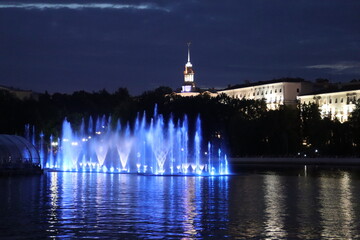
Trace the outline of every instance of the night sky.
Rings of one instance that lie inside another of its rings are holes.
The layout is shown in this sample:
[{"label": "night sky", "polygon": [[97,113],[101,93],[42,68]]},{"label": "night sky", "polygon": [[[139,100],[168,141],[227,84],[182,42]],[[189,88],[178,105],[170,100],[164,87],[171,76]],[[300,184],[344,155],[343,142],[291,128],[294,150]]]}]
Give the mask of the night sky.
[{"label": "night sky", "polygon": [[242,83],[246,80],[257,81],[285,77],[301,77],[311,81],[317,78],[327,78],[334,82],[360,79],[360,0],[260,0],[188,1],[184,0],[132,1],[89,1],[85,0],[69,1],[13,1],[0,1],[0,85],[10,86],[42,92],[46,90],[51,93],[58,92],[70,93],[77,90],[96,91],[106,88],[111,93],[120,87],[126,87],[133,96],[160,86],[180,87],[183,81],[183,72],[187,57],[187,42],[191,41],[191,59],[195,72],[195,80],[198,86],[205,88],[211,87],[220,88],[232,84]]}]

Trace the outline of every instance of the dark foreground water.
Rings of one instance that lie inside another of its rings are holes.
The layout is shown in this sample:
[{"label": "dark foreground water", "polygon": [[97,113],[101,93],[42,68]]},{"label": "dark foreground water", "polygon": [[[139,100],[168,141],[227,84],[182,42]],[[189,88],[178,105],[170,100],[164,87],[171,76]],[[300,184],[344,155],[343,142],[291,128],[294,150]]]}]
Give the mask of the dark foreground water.
[{"label": "dark foreground water", "polygon": [[92,173],[66,173],[54,172],[46,173],[42,176],[24,176],[0,177],[0,238],[19,239],[63,238],[136,239],[182,239],[237,239],[330,239],[360,239],[360,171],[333,169],[319,170],[298,168],[272,171],[266,171],[257,169],[240,171],[238,175],[223,177],[164,177]]}]

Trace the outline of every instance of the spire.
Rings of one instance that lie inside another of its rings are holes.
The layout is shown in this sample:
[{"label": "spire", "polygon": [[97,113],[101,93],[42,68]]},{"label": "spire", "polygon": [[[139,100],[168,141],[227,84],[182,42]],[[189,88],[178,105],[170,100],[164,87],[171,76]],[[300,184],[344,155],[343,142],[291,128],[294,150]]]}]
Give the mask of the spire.
[{"label": "spire", "polygon": [[190,48],[191,42],[189,42],[187,43],[188,47],[188,62],[190,62]]},{"label": "spire", "polygon": [[190,48],[191,42],[189,42],[187,43],[188,47],[188,60],[185,66],[188,67],[192,67],[192,65],[190,61]]}]

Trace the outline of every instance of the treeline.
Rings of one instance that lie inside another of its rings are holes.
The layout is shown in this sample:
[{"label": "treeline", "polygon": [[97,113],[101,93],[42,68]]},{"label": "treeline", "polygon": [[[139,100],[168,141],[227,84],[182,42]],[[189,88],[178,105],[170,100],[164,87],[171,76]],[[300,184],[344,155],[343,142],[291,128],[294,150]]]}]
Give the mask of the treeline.
[{"label": "treeline", "polygon": [[[171,117],[177,122],[187,115],[190,123],[195,123],[195,119],[200,116],[202,120],[202,129],[204,146],[208,141],[220,145],[233,157],[248,156],[290,156],[294,157],[335,156],[360,156],[360,107],[358,103],[349,121],[342,123],[325,118],[321,119],[319,109],[315,104],[298,106],[298,108],[289,108],[285,106],[277,110],[267,111],[265,101],[244,100],[234,99],[224,95],[213,98],[207,95],[202,95],[184,98],[177,95],[171,95],[172,91],[169,87],[161,87],[152,91],[148,91],[136,97],[130,96],[126,88],[120,88],[112,94],[104,90],[90,93],[83,91],[79,91],[72,94],[41,94],[38,100],[31,99],[22,101],[16,98],[6,91],[0,91],[0,134],[24,135],[24,125],[29,124],[35,126],[38,136],[42,130],[47,140],[50,135],[60,136],[61,125],[65,117],[76,127],[80,126],[81,121],[90,117],[111,116],[115,124],[116,120],[120,119],[123,124],[128,123],[133,124],[137,116],[146,112],[148,122],[153,117],[155,104],[157,107],[157,111],[167,119]],[[190,131],[194,131],[194,124],[189,127]]]}]

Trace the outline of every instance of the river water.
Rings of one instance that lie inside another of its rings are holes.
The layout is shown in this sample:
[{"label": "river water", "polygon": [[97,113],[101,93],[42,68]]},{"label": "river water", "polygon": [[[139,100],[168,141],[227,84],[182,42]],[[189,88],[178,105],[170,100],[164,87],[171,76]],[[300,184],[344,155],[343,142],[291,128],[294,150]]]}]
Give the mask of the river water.
[{"label": "river water", "polygon": [[232,176],[210,177],[147,176],[124,174],[48,172],[41,176],[22,176],[0,177],[0,239],[39,239],[43,238],[60,239],[88,238],[95,239],[272,239],[360,239],[360,170],[330,169],[312,169],[301,167],[297,169],[267,170],[251,169],[241,170]]}]

